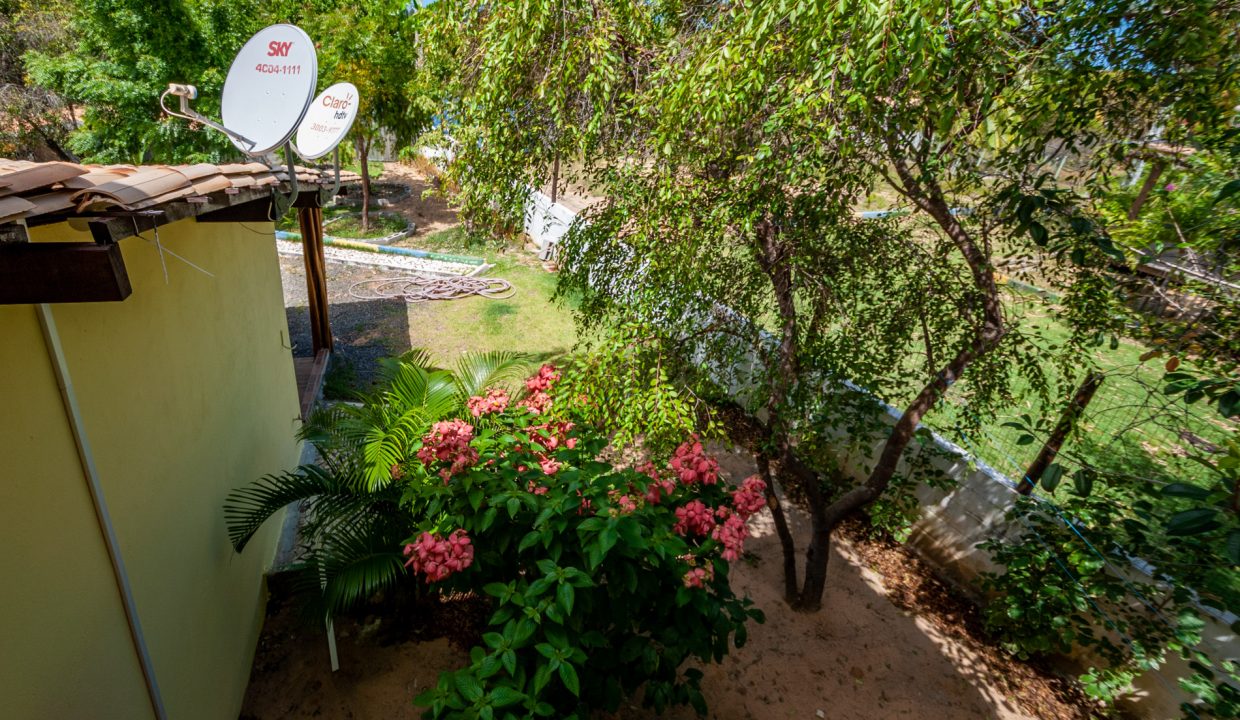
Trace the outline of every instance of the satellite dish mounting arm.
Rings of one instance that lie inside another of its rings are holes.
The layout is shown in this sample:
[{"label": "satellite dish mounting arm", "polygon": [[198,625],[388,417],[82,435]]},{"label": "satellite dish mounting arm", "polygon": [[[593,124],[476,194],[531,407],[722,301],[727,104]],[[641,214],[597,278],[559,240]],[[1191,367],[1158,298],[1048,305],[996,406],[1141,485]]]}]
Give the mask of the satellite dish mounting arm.
[{"label": "satellite dish mounting arm", "polygon": [[299,195],[299,187],[296,168],[293,162],[293,151],[290,142],[285,142],[284,147],[286,170],[290,187],[290,193],[286,196],[279,193],[276,185],[272,186],[272,206],[273,216],[271,220],[275,221],[284,216],[289,209],[293,206]]},{"label": "satellite dish mounting arm", "polygon": [[[178,117],[202,124],[225,134],[252,149],[256,143],[245,137],[204,116],[190,108],[189,101],[197,98],[197,90],[194,85],[175,84],[169,84],[168,89],[160,95],[160,104],[165,113],[171,116]],[[179,97],[180,112],[168,108],[165,102],[166,98],[170,94]]]}]

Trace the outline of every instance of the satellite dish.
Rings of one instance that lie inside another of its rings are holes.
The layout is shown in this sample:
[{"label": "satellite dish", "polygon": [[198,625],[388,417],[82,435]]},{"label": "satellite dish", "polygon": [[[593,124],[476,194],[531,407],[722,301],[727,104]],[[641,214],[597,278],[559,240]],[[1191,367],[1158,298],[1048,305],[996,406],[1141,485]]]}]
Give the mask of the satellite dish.
[{"label": "satellite dish", "polygon": [[297,129],[294,148],[298,155],[307,161],[319,159],[332,152],[350,130],[357,116],[360,102],[357,88],[352,83],[342,82],[330,86],[314,99]]},{"label": "satellite dish", "polygon": [[221,100],[222,125],[227,129],[230,140],[242,152],[251,156],[263,156],[288,142],[306,114],[312,100],[317,82],[317,54],[312,41],[304,31],[294,25],[278,24],[263,29],[249,39],[234,58],[224,84]]}]

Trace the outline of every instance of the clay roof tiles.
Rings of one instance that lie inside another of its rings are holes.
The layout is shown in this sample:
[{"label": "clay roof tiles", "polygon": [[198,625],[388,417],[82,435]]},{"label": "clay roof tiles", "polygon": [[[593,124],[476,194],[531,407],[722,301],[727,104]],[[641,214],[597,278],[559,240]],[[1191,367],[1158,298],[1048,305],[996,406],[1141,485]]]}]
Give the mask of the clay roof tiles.
[{"label": "clay roof tiles", "polygon": [[[147,209],[195,196],[203,196],[221,192],[234,193],[241,188],[263,188],[285,182],[288,178],[282,167],[273,169],[259,162],[212,164],[134,166],[130,165],[84,165],[66,162],[35,163],[0,158],[0,223],[54,214],[78,214],[116,210],[136,210]],[[311,185],[328,185],[334,182],[334,172],[297,166],[295,172],[299,183]],[[357,182],[361,179],[356,173],[341,172],[341,183]]]}]

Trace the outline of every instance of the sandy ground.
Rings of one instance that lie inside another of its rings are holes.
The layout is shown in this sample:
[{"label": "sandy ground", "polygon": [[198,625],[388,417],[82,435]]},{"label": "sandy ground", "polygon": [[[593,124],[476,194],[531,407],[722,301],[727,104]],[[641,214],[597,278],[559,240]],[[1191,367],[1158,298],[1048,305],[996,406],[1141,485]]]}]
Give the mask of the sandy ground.
[{"label": "sandy ground", "polygon": [[[931,609],[921,615],[900,607],[875,567],[891,566],[893,575],[908,575],[907,567],[921,568],[898,550],[884,550],[865,541],[837,543],[831,562],[824,611],[810,615],[791,612],[781,602],[780,550],[767,511],[753,520],[754,537],[746,544],[755,561],[738,563],[732,574],[737,593],[749,595],[766,614],[766,624],[750,626],[750,642],[717,665],[705,667],[704,691],[710,708],[709,717],[721,720],[829,718],[835,720],[1018,718],[1080,718],[1089,716],[1074,700],[1064,700],[1064,684],[993,650],[965,632],[951,610]],[[352,620],[339,624],[341,671],[331,674],[322,627],[299,625],[291,606],[277,606],[264,631],[242,718],[414,718],[420,716],[409,700],[434,683],[438,672],[463,664],[467,654],[444,639],[383,643]],[[725,469],[734,479],[751,474],[753,461],[740,453],[720,456]],[[652,718],[654,713],[629,705],[614,718]],[[696,717],[687,707],[663,715],[677,720]],[[803,537],[805,517],[793,512],[792,521]],[[896,595],[908,590],[908,577],[901,577]]]}]

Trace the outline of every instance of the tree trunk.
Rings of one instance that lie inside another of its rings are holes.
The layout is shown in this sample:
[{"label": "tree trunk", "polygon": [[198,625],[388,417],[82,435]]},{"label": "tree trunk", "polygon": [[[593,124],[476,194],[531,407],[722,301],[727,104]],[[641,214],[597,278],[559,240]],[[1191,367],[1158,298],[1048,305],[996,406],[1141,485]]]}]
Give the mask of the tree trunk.
[{"label": "tree trunk", "polygon": [[[780,318],[780,338],[777,350],[776,366],[766,407],[769,418],[769,436],[766,453],[773,444],[779,459],[779,477],[794,477],[803,483],[810,503],[813,537],[807,551],[805,583],[819,588],[819,598],[824,580],[826,560],[821,541],[821,487],[816,474],[799,464],[792,449],[790,434],[791,425],[786,417],[789,390],[799,381],[799,343],[794,278],[779,228],[769,220],[763,220],[756,228],[760,247],[759,262],[770,279]],[[798,609],[805,608],[806,590],[798,590],[795,550],[789,531],[787,543],[781,538],[785,554],[785,597],[791,606]],[[775,486],[771,483],[769,500],[775,497]],[[789,483],[781,479],[786,489]]]},{"label": "tree trunk", "polygon": [[796,604],[798,598],[797,559],[794,539],[788,526],[786,517],[775,489],[775,485],[768,458],[760,452],[755,452],[760,474],[766,485],[766,494],[767,506],[771,510],[776,532],[781,544],[783,559],[785,601],[791,605]]},{"label": "tree trunk", "polygon": [[360,221],[361,231],[363,235],[369,230],[369,215],[371,192],[371,181],[369,169],[368,157],[370,142],[360,134],[355,137],[355,148],[360,168],[362,191],[362,200]]},{"label": "tree trunk", "polygon": [[822,510],[820,519],[815,512],[814,538],[807,564],[806,581],[799,598],[798,609],[813,610],[820,608],[828,557],[830,534],[844,518],[880,497],[886,491],[902,457],[923,417],[958,379],[972,362],[998,345],[1005,332],[1001,303],[988,256],[979,249],[970,235],[953,215],[941,189],[933,184],[923,186],[901,159],[892,163],[904,187],[897,188],[934,220],[953,242],[970,268],[974,285],[982,294],[983,316],[970,343],[961,349],[939,371],[906,408],[886,440],[878,461],[863,484],[851,489]]},{"label": "tree trunk", "polygon": [[[816,475],[804,482],[808,501],[811,521],[811,539],[806,554],[804,583],[793,607],[801,612],[814,612],[820,609],[825,588],[830,551],[830,536],[834,526],[828,523],[821,479]],[[791,451],[785,461],[789,460]]]}]

